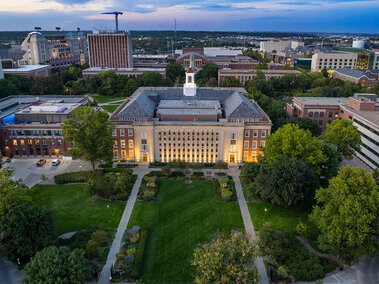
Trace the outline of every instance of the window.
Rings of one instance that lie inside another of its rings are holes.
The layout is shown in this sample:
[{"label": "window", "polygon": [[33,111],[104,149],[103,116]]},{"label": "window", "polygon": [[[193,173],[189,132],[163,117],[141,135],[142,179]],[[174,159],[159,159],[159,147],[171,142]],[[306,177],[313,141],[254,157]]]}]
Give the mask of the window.
[{"label": "window", "polygon": [[129,159],[134,159],[134,150],[129,150]]},{"label": "window", "polygon": [[236,150],[236,145],[230,145],[230,150],[231,152],[235,152]]},{"label": "window", "polygon": [[257,141],[252,141],[252,149],[257,149]]},{"label": "window", "polygon": [[120,136],[125,136],[125,129],[120,129]]},{"label": "window", "polygon": [[128,136],[133,136],[133,129],[128,129]]},{"label": "window", "polygon": [[324,112],[320,112],[320,117],[324,117]]},{"label": "window", "polygon": [[258,130],[253,130],[253,137],[258,137]]},{"label": "window", "polygon": [[314,117],[318,117],[318,112],[315,112],[314,115]]},{"label": "window", "polygon": [[117,148],[118,146],[118,144],[117,140],[114,140],[114,148]]},{"label": "window", "polygon": [[321,120],[319,120],[319,125],[322,125],[323,123],[323,121]]},{"label": "window", "polygon": [[236,140],[236,133],[232,133],[231,136],[231,140]]},{"label": "window", "polygon": [[148,149],[147,144],[141,144],[142,150],[143,151],[148,151]]},{"label": "window", "polygon": [[113,151],[113,156],[114,158],[118,158],[118,151]]},{"label": "window", "polygon": [[134,144],[132,139],[129,139],[129,148],[134,148]]},{"label": "window", "polygon": [[250,137],[250,130],[245,130],[245,137]]},{"label": "window", "polygon": [[328,117],[332,117],[333,115],[333,113],[331,112],[329,112]]},{"label": "window", "polygon": [[121,140],[120,142],[121,146],[121,148],[125,148],[126,147],[125,140]]},{"label": "window", "polygon": [[22,138],[20,141],[20,145],[23,146],[24,146],[24,140]]},{"label": "window", "polygon": [[260,143],[260,147],[265,147],[265,141],[261,141]]},{"label": "window", "polygon": [[313,112],[309,112],[309,117],[313,117]]},{"label": "window", "polygon": [[126,152],[127,151],[123,150],[121,152],[121,157],[124,158],[126,157]]},{"label": "window", "polygon": [[266,137],[266,130],[262,130],[261,133],[261,137]]},{"label": "window", "polygon": [[116,136],[117,134],[116,130],[117,131],[118,130],[114,129],[112,131],[112,136]]},{"label": "window", "polygon": [[243,159],[246,160],[248,160],[248,151],[244,151],[244,155]]},{"label": "window", "polygon": [[17,140],[15,138],[13,141],[13,145],[16,146],[17,146]]},{"label": "window", "polygon": [[251,153],[252,157],[251,157],[254,161],[256,159],[257,153],[256,151],[252,151]]},{"label": "window", "polygon": [[245,141],[244,144],[244,149],[249,149],[249,141]]}]

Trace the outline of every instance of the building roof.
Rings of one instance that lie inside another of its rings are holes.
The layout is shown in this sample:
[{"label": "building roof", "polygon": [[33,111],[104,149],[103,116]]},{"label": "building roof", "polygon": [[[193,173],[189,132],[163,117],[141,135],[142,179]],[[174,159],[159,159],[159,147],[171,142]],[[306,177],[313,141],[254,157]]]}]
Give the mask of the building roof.
[{"label": "building roof", "polygon": [[183,95],[183,88],[173,88],[141,88],[137,90],[128,103],[122,106],[120,110],[113,115],[112,118],[125,120],[125,118],[142,117],[147,117],[154,118],[155,108],[159,114],[198,114],[202,113],[211,114],[216,114],[221,113],[221,109],[224,108],[225,114],[225,118],[263,118],[265,115],[263,111],[258,109],[242,94],[245,90],[236,88],[197,88],[196,95],[192,97]]},{"label": "building roof", "polygon": [[19,73],[32,72],[41,70],[52,67],[49,65],[22,65],[18,68],[10,69],[3,69],[4,73]]},{"label": "building roof", "polygon": [[376,79],[372,77],[370,73],[379,73],[379,70],[367,70],[359,69],[343,68],[339,68],[341,69],[337,69],[333,72],[337,72],[344,75],[352,77],[356,79],[360,79],[363,76],[365,76],[369,78],[370,79]]},{"label": "building roof", "polygon": [[343,104],[347,104],[348,100],[348,98],[336,97],[294,97],[294,100],[296,100],[302,104],[306,106],[306,105],[310,105],[329,106],[337,106]]},{"label": "building roof", "polygon": [[375,125],[378,129],[379,127],[379,111],[369,111],[357,110],[347,105],[342,105],[341,107],[356,115],[370,123]]},{"label": "building roof", "polygon": [[112,70],[120,72],[131,72],[136,71],[143,72],[152,71],[161,72],[165,72],[166,69],[164,68],[112,68],[104,67],[106,68],[100,67],[89,67],[91,68],[84,69],[83,72],[96,72],[107,71]]}]

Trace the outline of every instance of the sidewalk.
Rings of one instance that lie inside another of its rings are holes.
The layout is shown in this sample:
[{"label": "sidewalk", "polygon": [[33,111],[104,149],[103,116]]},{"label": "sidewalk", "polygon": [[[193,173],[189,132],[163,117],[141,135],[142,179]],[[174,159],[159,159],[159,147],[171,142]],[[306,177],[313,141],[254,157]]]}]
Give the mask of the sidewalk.
[{"label": "sidewalk", "polygon": [[[241,212],[242,217],[246,232],[253,235],[254,236],[256,235],[254,229],[250,214],[247,205],[245,198],[243,194],[242,187],[241,182],[240,184],[239,171],[237,170],[230,170],[227,174],[231,175],[235,184],[237,198]],[[268,276],[266,270],[262,257],[258,257],[256,260],[256,265],[259,273],[261,277],[259,283],[264,284],[269,284]]]},{"label": "sidewalk", "polygon": [[107,259],[106,263],[101,272],[98,283],[105,284],[110,283],[110,275],[111,277],[110,270],[111,266],[115,263],[116,259],[116,255],[119,251],[121,247],[122,238],[126,229],[133,210],[133,209],[142,180],[143,176],[150,172],[152,170],[144,167],[138,167],[134,169],[136,174],[137,174],[137,178],[132,190],[131,194],[128,200],[121,219],[110,250]]}]

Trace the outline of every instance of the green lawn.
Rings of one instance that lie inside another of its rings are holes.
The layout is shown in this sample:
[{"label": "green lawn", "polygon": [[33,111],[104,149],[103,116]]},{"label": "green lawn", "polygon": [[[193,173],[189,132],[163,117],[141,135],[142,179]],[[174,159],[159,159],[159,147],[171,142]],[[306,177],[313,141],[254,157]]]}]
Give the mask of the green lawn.
[{"label": "green lawn", "polygon": [[114,101],[116,101],[124,99],[124,98],[117,96],[92,96],[98,104],[99,103],[106,103]]},{"label": "green lawn", "polygon": [[84,229],[91,225],[95,225],[105,229],[115,229],[117,228],[125,206],[125,202],[119,201],[110,202],[103,200],[92,198],[86,190],[84,185],[37,185],[32,188],[30,194],[34,202],[41,208],[47,208],[52,211],[56,230],[59,235],[68,232]]},{"label": "green lawn", "polygon": [[149,228],[149,233],[144,264],[142,274],[142,283],[177,283],[192,282],[190,261],[192,257],[193,250],[198,244],[207,240],[215,231],[221,231],[225,227],[242,230],[243,224],[237,201],[229,202],[220,201],[216,182],[200,180],[194,180],[191,184],[187,184],[182,181],[165,180],[161,182],[157,200],[148,202],[137,200],[129,223],[129,227],[136,225]]},{"label": "green lawn", "polygon": [[114,104],[110,105],[106,105],[102,106],[103,109],[111,113],[112,113],[117,109],[120,104]]},{"label": "green lawn", "polygon": [[[299,222],[299,220],[308,225],[310,237],[317,237],[318,233],[317,228],[313,224],[309,222],[308,217],[312,209],[312,205],[304,205],[300,207],[294,208],[287,208],[278,206],[270,203],[264,202],[259,202],[255,203],[249,202],[248,205],[249,211],[253,222],[254,228],[258,232],[265,222],[269,222],[272,224],[272,228],[274,229],[296,234],[296,226]],[[264,211],[266,207],[267,211]]]}]

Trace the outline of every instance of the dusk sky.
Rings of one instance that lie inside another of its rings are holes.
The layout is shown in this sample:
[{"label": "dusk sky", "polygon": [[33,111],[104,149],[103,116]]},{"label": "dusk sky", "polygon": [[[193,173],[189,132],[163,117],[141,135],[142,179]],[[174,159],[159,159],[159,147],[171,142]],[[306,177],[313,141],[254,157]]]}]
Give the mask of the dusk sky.
[{"label": "dusk sky", "polygon": [[83,30],[103,29],[114,30],[114,19],[112,15],[101,15],[100,12],[113,11],[124,11],[123,15],[119,17],[120,30],[166,30],[174,28],[174,20],[177,19],[177,30],[239,31],[269,31],[322,32],[379,33],[379,0],[368,1],[352,0],[305,0],[301,1],[291,0],[255,0],[251,1],[193,0],[184,1],[180,0],[0,0],[0,30],[4,31],[9,30],[32,30],[36,26],[40,26],[44,30],[52,30],[58,25],[64,30],[72,30],[79,27]]}]

